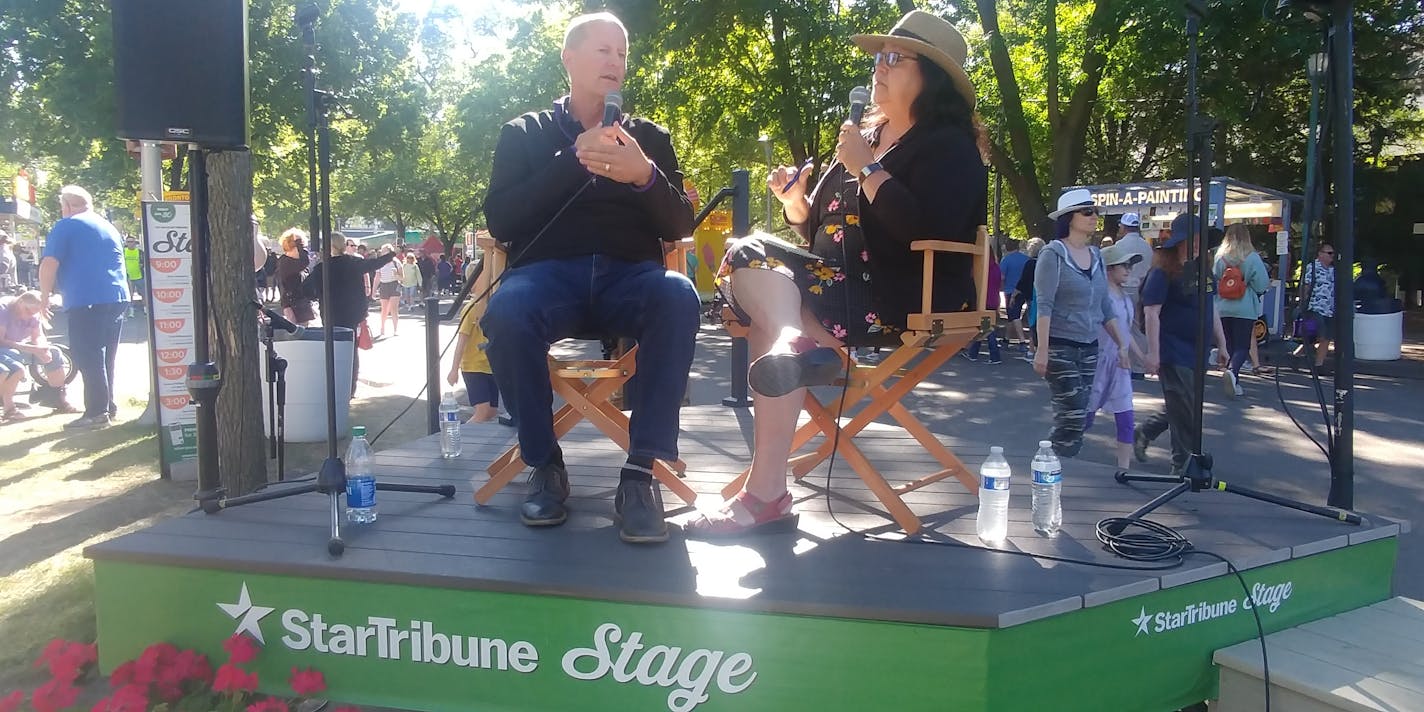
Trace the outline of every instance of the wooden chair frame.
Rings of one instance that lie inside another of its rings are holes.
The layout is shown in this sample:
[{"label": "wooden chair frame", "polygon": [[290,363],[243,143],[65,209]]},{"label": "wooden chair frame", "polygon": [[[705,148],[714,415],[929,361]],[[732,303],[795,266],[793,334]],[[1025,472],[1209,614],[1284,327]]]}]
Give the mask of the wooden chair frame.
[{"label": "wooden chair frame", "polygon": [[[923,253],[924,283],[921,312],[910,314],[899,346],[876,365],[852,365],[848,383],[836,382],[846,387],[845,412],[835,410],[841,402],[839,394],[826,403],[807,390],[803,407],[811,418],[794,433],[791,450],[793,454],[821,434],[824,440],[813,451],[790,458],[787,466],[798,481],[835,453],[847,462],[907,534],[917,534],[922,523],[901,498],[906,494],[952,476],[971,492],[977,494],[978,484],[975,474],[933,435],[900,401],[948,360],[992,326],[997,312],[986,308],[990,241],[985,228],[981,226],[974,244],[930,240],[913,242],[910,248]],[[939,463],[941,470],[893,487],[855,444],[854,437],[872,422],[886,413]],[[931,311],[935,253],[972,254],[977,306],[975,311],[943,313]],[[732,336],[745,337],[748,329],[729,309],[723,310],[724,322]],[[750,472],[750,467],[722,489],[723,497],[730,497],[741,489]],[[841,426],[842,417],[863,399],[865,403]],[[843,347],[843,357],[854,362]]]},{"label": "wooden chair frame", "polygon": [[[630,449],[629,418],[610,401],[636,373],[637,345],[633,346],[609,359],[587,360],[563,360],[552,356],[548,357],[551,386],[554,393],[565,401],[553,417],[555,439],[561,438],[586,419],[626,452]],[[516,443],[498,457],[488,466],[489,480],[476,490],[474,498],[478,504],[485,505],[526,467]],[[653,466],[654,477],[687,504],[692,505],[698,495],[681,479],[687,465],[680,459],[670,463],[655,459]],[[481,237],[476,242],[485,250],[487,267],[495,268],[492,279],[505,268],[505,254],[493,238]],[[686,250],[691,249],[692,240],[688,238],[677,243],[667,256],[668,269],[685,268]]]}]

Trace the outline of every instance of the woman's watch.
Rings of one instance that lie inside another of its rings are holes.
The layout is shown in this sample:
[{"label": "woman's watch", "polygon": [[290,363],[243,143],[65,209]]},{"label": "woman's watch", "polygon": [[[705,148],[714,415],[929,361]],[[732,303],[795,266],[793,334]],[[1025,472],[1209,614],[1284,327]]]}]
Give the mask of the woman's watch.
[{"label": "woman's watch", "polygon": [[884,170],[882,165],[879,161],[874,161],[863,167],[860,171],[860,178],[862,181],[869,178],[875,173]]}]

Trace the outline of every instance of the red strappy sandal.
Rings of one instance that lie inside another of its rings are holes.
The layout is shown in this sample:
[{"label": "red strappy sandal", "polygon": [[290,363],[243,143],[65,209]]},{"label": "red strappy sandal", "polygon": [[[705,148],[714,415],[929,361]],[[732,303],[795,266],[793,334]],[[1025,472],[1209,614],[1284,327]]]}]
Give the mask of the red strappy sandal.
[{"label": "red strappy sandal", "polygon": [[[780,533],[795,531],[799,523],[799,515],[792,510],[792,498],[789,492],[768,503],[743,491],[735,496],[715,512],[701,514],[683,525],[683,532],[690,538],[707,540],[736,538],[749,535]],[[753,522],[746,524],[735,519],[731,508],[738,505],[752,515]]]}]

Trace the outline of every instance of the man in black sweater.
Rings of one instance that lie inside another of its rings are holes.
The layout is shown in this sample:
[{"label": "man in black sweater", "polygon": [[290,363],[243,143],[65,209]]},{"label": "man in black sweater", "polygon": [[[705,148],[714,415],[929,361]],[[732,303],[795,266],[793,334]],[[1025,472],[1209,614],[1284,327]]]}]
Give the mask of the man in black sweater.
[{"label": "man in black sweater", "polygon": [[521,456],[533,469],[520,519],[528,526],[556,526],[567,519],[568,475],[553,432],[552,397],[546,356],[551,343],[583,332],[637,339],[639,385],[631,401],[630,446],[614,501],[622,541],[640,543],[666,541],[667,525],[653,495],[652,460],[676,460],[680,407],[692,361],[700,304],[689,279],[664,267],[664,244],[691,234],[692,208],[682,189],[682,175],[667,131],[654,123],[624,115],[610,126],[602,126],[606,94],[619,91],[627,71],[627,34],[621,22],[609,13],[576,17],[567,29],[562,55],[571,91],[549,110],[526,114],[504,125],[495,152],[489,191],[482,206],[492,235],[507,248],[510,265],[482,320],[493,374],[518,424]]}]

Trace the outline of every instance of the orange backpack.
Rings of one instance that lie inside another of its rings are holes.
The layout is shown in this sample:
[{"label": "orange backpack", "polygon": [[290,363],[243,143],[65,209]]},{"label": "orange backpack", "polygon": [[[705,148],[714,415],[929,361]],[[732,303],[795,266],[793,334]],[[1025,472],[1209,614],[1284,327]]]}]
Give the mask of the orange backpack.
[{"label": "orange backpack", "polygon": [[1243,273],[1239,266],[1227,264],[1219,280],[1217,292],[1221,298],[1231,300],[1241,299],[1246,294],[1246,285]]}]

